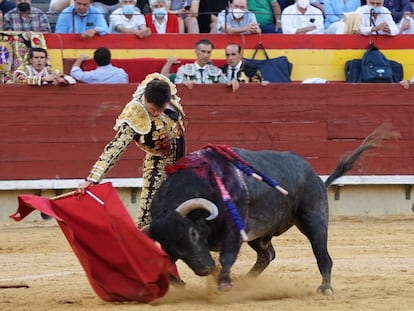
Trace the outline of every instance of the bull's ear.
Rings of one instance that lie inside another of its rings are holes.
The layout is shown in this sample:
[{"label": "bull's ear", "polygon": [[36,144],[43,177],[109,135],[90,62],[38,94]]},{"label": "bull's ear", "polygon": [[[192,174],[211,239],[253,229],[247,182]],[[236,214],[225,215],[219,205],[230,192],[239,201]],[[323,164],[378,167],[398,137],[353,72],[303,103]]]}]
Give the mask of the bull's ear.
[{"label": "bull's ear", "polygon": [[176,210],[181,216],[186,217],[190,212],[194,210],[201,209],[207,210],[210,214],[211,215],[206,218],[206,220],[212,220],[217,217],[218,213],[218,209],[216,205],[212,202],[206,199],[202,198],[194,198],[186,201],[180,204],[176,209]]}]

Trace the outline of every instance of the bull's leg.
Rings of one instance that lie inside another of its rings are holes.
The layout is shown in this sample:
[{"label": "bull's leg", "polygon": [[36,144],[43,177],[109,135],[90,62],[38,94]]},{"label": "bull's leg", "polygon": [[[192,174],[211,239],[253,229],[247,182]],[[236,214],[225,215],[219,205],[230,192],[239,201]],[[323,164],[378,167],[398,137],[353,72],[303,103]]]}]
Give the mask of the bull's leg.
[{"label": "bull's leg", "polygon": [[256,262],[249,272],[248,271],[248,276],[256,277],[266,268],[275,257],[275,251],[271,243],[271,237],[260,238],[249,242],[249,246],[255,250],[257,254],[257,258]]},{"label": "bull's leg", "polygon": [[235,235],[232,231],[228,236],[227,234],[227,238],[223,243],[219,259],[221,266],[221,270],[218,276],[218,288],[221,290],[229,290],[232,286],[232,282],[230,274],[231,268],[236,260],[238,254],[241,246],[241,240],[238,232],[236,231]]},{"label": "bull's leg", "polygon": [[318,287],[317,292],[327,295],[333,295],[333,290],[331,284],[331,272],[333,263],[327,249],[327,230],[328,222],[327,218],[320,214],[308,213],[297,226],[302,233],[308,238],[311,244],[313,252],[316,258],[319,270],[322,276],[322,284]]}]

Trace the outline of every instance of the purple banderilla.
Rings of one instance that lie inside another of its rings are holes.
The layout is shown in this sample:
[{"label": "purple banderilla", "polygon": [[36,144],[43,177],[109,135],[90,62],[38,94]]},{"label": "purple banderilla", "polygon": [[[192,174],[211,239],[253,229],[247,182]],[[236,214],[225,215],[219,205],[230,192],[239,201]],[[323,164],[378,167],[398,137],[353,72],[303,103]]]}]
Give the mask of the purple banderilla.
[{"label": "purple banderilla", "polygon": [[[288,196],[288,191],[281,187],[278,182],[271,178],[258,171],[252,167],[236,153],[232,149],[225,145],[213,145],[209,144],[204,148],[209,148],[213,150],[227,159],[240,170],[247,175],[252,177],[258,180],[263,181],[283,194]],[[236,207],[232,201],[231,202],[231,197],[221,179],[216,173],[214,173],[215,179],[221,193],[222,198],[232,218],[240,232],[243,241],[247,241],[248,237],[245,231],[246,227]]]}]

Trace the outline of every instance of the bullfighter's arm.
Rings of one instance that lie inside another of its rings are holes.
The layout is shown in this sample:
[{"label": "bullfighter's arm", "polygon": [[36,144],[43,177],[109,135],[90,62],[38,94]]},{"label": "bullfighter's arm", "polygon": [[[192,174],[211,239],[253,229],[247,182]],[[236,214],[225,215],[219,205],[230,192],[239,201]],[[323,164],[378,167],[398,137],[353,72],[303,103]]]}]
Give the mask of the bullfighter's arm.
[{"label": "bullfighter's arm", "polygon": [[112,141],[109,142],[104,149],[104,150],[97,161],[94,165],[89,175],[86,180],[91,182],[96,183],[100,182],[103,178],[115,164],[119,159],[122,154],[126,151],[127,147],[133,140],[136,133],[135,133],[131,127],[126,124],[123,124],[118,131]]}]

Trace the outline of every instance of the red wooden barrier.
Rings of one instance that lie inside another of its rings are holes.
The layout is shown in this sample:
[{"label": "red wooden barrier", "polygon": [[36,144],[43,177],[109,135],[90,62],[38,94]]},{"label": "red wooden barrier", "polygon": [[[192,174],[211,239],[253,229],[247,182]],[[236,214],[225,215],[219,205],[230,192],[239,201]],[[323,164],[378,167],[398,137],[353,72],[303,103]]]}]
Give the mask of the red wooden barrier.
[{"label": "red wooden barrier", "polygon": [[[179,94],[189,119],[187,131],[188,151],[192,151],[210,143],[224,144],[251,149],[266,149],[289,150],[300,154],[309,160],[319,174],[329,174],[341,155],[351,150],[361,143],[363,138],[384,121],[388,121],[402,134],[398,140],[386,142],[386,148],[370,152],[362,162],[362,166],[350,173],[357,175],[414,175],[414,88],[406,90],[397,84],[338,84],[321,85],[275,84],[264,87],[256,85],[243,85],[235,94],[225,85],[197,85],[191,90],[179,85]],[[135,90],[137,84],[117,85],[90,85],[78,84],[68,87],[34,87],[15,85],[1,85],[0,120],[0,180],[31,179],[84,178],[105,145],[114,135],[112,127],[116,118]],[[132,177],[141,176],[141,166],[144,153],[132,145],[108,177]]]}]

